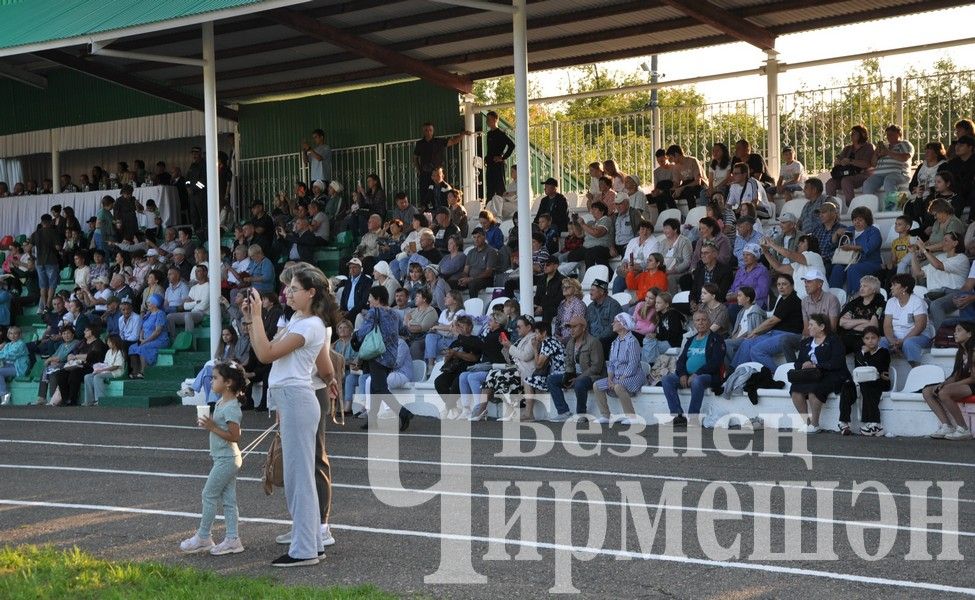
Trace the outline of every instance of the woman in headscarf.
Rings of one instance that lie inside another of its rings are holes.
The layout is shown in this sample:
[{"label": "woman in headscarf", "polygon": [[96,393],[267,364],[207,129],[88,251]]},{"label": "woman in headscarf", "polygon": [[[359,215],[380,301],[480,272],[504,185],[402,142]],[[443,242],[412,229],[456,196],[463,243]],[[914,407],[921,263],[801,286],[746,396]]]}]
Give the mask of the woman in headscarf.
[{"label": "woman in headscarf", "polygon": [[142,330],[137,343],[131,345],[129,349],[130,371],[130,379],[144,379],[143,373],[146,366],[154,365],[157,359],[159,349],[167,347],[170,342],[167,330],[167,321],[165,313],[161,309],[163,302],[163,297],[154,293],[148,300],[149,311],[142,321]]},{"label": "woman in headscarf", "polygon": [[373,274],[373,278],[377,285],[381,285],[387,289],[390,297],[394,297],[396,289],[399,289],[400,285],[393,275],[389,264],[385,261],[380,261],[375,264]]},{"label": "woman in headscarf", "polygon": [[639,210],[645,215],[647,219],[654,223],[656,222],[656,214],[651,215],[648,211],[648,205],[645,193],[639,188],[641,181],[637,175],[633,174],[627,174],[624,179],[624,189],[629,198],[630,206]]},{"label": "woman in headscarf", "polygon": [[601,415],[596,421],[601,424],[610,424],[610,412],[606,395],[617,397],[625,413],[619,422],[622,426],[632,424],[635,413],[631,397],[639,392],[646,379],[640,363],[641,348],[632,332],[636,325],[633,317],[626,313],[619,313],[613,320],[613,330],[618,336],[612,343],[607,364],[607,378],[599,379],[594,383],[593,388]]}]

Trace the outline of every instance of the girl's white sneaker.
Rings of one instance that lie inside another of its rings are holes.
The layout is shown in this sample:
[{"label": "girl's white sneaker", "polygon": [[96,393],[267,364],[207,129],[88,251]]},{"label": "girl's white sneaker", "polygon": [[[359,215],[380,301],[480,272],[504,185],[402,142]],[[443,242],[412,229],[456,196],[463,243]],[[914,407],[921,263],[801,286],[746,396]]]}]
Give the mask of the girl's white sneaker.
[{"label": "girl's white sneaker", "polygon": [[937,439],[945,439],[947,435],[954,432],[954,428],[947,424],[942,423],[937,430],[929,435],[930,438]]},{"label": "girl's white sneaker", "polygon": [[208,551],[215,546],[211,538],[201,539],[195,533],[192,537],[185,540],[180,543],[180,549],[183,553],[192,554]]},{"label": "girl's white sneaker", "polygon": [[239,537],[234,538],[227,538],[219,544],[210,548],[210,554],[215,556],[240,553],[244,551],[244,548]]}]

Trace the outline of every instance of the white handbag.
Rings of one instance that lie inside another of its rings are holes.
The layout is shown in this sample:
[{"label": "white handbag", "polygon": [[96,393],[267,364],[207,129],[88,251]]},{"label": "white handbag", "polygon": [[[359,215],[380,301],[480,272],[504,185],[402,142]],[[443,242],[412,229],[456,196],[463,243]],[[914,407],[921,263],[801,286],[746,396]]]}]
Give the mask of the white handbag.
[{"label": "white handbag", "polygon": [[876,367],[870,366],[861,366],[853,369],[852,376],[854,383],[870,382],[879,380],[879,373]]}]

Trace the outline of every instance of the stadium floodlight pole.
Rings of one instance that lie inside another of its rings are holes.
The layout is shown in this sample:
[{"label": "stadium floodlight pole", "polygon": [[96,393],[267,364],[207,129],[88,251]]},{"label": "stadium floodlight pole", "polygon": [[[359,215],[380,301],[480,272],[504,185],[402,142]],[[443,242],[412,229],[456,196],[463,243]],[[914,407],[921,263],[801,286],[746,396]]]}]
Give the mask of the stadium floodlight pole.
[{"label": "stadium floodlight pole", "polygon": [[526,0],[512,0],[515,11],[513,15],[513,31],[515,90],[515,146],[517,170],[518,241],[520,306],[522,314],[534,314],[533,301],[532,237],[530,207],[531,209],[530,184],[532,175],[530,165],[528,84],[527,33],[527,19]]},{"label": "stadium floodlight pole", "polygon": [[220,249],[219,210],[219,177],[217,165],[218,152],[216,78],[213,21],[202,24],[202,49],[204,84],[204,110],[205,142],[204,153],[206,164],[206,191],[207,205],[206,216],[209,282],[210,356],[215,351],[220,340],[221,328]]}]

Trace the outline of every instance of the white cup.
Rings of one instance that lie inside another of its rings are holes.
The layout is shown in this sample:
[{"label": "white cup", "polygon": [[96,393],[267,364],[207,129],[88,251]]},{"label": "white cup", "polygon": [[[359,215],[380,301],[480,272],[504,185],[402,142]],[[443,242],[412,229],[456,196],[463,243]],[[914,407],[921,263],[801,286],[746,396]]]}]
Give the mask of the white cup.
[{"label": "white cup", "polygon": [[197,405],[196,407],[197,417],[198,421],[203,420],[202,419],[210,417],[210,409],[209,405],[203,404],[205,405]]}]

